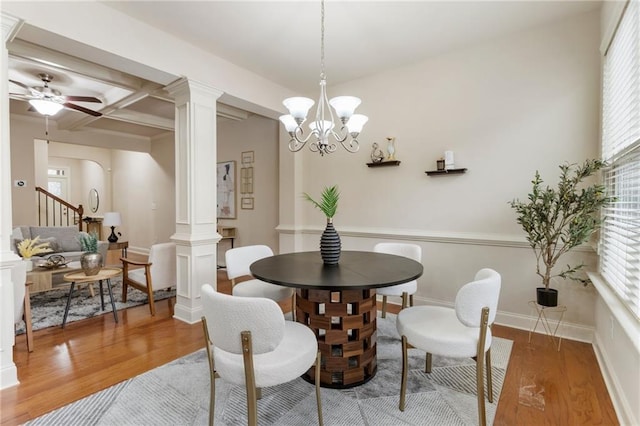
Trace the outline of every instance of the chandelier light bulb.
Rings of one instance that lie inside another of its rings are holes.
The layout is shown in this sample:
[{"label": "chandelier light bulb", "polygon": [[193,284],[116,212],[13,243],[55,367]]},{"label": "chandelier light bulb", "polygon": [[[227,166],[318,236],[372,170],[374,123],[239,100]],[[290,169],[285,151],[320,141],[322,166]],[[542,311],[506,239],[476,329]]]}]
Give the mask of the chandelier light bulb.
[{"label": "chandelier light bulb", "polygon": [[340,97],[335,97],[330,100],[329,103],[335,110],[338,117],[344,122],[345,122],[353,115],[356,108],[360,105],[361,101],[359,98],[352,96],[338,96]]}]

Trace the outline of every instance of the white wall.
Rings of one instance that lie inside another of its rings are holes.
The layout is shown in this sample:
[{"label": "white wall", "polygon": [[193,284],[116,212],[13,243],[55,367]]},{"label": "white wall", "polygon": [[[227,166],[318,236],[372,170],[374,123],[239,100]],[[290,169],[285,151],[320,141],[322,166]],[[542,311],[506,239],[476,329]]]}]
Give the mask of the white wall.
[{"label": "white wall", "polygon": [[[301,167],[286,165],[295,178],[281,181],[281,191],[303,211],[293,222],[281,223],[281,250],[317,249],[319,233],[324,224],[323,215],[298,197],[302,191],[319,194],[323,186],[338,184],[342,195],[334,224],[343,237],[343,249],[369,249],[380,239],[415,241],[423,246],[425,274],[419,281],[418,300],[422,303],[451,303],[459,287],[471,279],[479,267],[488,266],[501,272],[503,279],[498,321],[523,328],[529,328],[531,311],[527,301],[532,300],[540,280],[535,274],[534,257],[507,201],[527,195],[536,168],[548,183],[555,184],[561,162],[580,162],[598,154],[599,68],[599,14],[595,12],[432,58],[413,65],[328,88],[329,97],[350,93],[364,100],[358,110],[370,118],[361,136],[361,151],[353,156],[341,150],[324,158],[307,151],[282,154],[281,163],[291,162],[290,156],[301,156]],[[560,302],[569,305],[562,332],[576,338],[591,341],[593,328],[595,291],[573,283],[555,283],[561,289]],[[385,136],[396,136],[398,167],[367,168],[372,142],[385,146]],[[423,172],[433,169],[445,150],[454,150],[456,166],[469,168],[465,175],[429,177]],[[593,265],[594,253],[586,249],[578,251],[561,263],[578,257]],[[302,237],[298,245],[293,241],[295,236]],[[296,189],[293,182],[303,183]]]},{"label": "white wall", "polygon": [[[236,227],[238,236],[235,242],[235,246],[243,246],[255,244],[262,244],[270,246],[274,252],[278,252],[278,236],[275,229],[278,223],[278,140],[279,122],[255,114],[242,121],[219,120],[217,131],[218,149],[218,161],[236,161],[237,219],[221,219],[217,222],[221,225]],[[254,210],[242,209],[240,189],[241,154],[246,151],[254,151],[253,173],[254,193]],[[222,258],[225,247],[221,246],[219,257]]]}]

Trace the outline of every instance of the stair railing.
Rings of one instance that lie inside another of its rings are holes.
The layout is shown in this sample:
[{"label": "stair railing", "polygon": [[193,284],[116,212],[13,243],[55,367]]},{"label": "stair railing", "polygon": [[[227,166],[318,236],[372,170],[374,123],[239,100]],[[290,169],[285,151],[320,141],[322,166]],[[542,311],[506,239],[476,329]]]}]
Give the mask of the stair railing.
[{"label": "stair railing", "polygon": [[82,205],[75,206],[40,187],[35,187],[38,194],[38,222],[39,226],[64,226],[78,225],[79,231],[82,231],[84,210]]}]

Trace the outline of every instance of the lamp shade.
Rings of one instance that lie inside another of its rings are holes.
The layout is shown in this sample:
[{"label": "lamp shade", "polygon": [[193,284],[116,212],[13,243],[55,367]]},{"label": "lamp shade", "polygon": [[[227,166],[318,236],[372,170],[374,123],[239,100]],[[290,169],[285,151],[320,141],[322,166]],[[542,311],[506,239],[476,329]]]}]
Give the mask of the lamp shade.
[{"label": "lamp shade", "polygon": [[63,107],[63,105],[53,101],[41,99],[33,99],[28,102],[41,114],[47,116],[52,116],[59,112]]},{"label": "lamp shade", "polygon": [[285,107],[289,110],[291,116],[295,119],[303,120],[306,119],[309,110],[315,102],[311,99],[303,97],[292,97],[284,100],[283,103]]},{"label": "lamp shade", "polygon": [[103,225],[106,226],[120,226],[122,222],[121,221],[121,216],[119,212],[107,212],[104,214]]}]

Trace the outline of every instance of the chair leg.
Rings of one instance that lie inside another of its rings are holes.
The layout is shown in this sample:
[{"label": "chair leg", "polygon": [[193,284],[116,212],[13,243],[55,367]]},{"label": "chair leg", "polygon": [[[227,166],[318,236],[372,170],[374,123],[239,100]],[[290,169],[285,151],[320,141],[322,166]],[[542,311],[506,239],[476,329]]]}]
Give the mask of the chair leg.
[{"label": "chair leg", "polygon": [[414,305],[414,296],[412,293],[409,297],[409,303],[412,308]]},{"label": "chair leg", "polygon": [[318,420],[319,426],[323,426],[323,422],[322,405],[320,393],[320,385],[321,363],[321,353],[322,352],[318,351],[316,360],[315,371],[315,378],[316,396],[317,402]]},{"label": "chair leg", "polygon": [[481,313],[480,330],[477,348],[476,365],[476,371],[478,407],[479,425],[486,426],[485,400],[484,395],[484,380],[483,373],[485,358],[485,349],[486,335],[488,326],[489,308],[484,306]]},{"label": "chair leg", "polygon": [[402,336],[401,340],[402,342],[402,368],[401,385],[400,394],[399,407],[400,411],[404,411],[405,407],[405,400],[407,383],[408,365],[408,355],[407,340],[406,336]]},{"label": "chair leg", "polygon": [[210,378],[210,393],[209,416],[209,426],[213,426],[214,422],[215,410],[215,364],[214,359],[213,352],[211,348],[211,342],[209,336],[206,319],[203,315],[202,320],[203,330],[204,332],[205,344],[209,366]]},{"label": "chair leg", "polygon": [[255,376],[253,362],[251,332],[249,331],[243,331],[241,334],[245,375],[245,382],[247,399],[248,417],[248,426],[257,426],[257,395],[255,383]]},{"label": "chair leg", "polygon": [[292,316],[294,323],[296,320],[296,292],[295,289],[292,295]]},{"label": "chair leg", "polygon": [[128,286],[126,276],[123,272],[122,287],[122,299],[123,303],[126,303],[127,301]]},{"label": "chair leg", "polygon": [[486,353],[486,369],[487,383],[488,401],[493,404],[493,399],[492,378],[491,355],[491,349],[489,348]]},{"label": "chair leg", "polygon": [[402,302],[401,309],[403,309],[407,307],[408,305],[407,301],[408,297],[408,293],[407,292],[403,292],[402,295]]},{"label": "chair leg", "polygon": [[382,306],[382,312],[381,316],[382,318],[386,318],[386,312],[387,300],[387,296],[385,295],[383,295]]},{"label": "chair leg", "polygon": [[29,284],[27,284],[25,289],[24,306],[24,318],[26,333],[27,346],[28,352],[33,352],[34,348],[33,338],[32,321],[30,299]]},{"label": "chair leg", "polygon": [[151,286],[151,283],[147,283],[147,290],[149,305],[151,316],[155,316],[155,305],[153,295],[153,290]]}]

